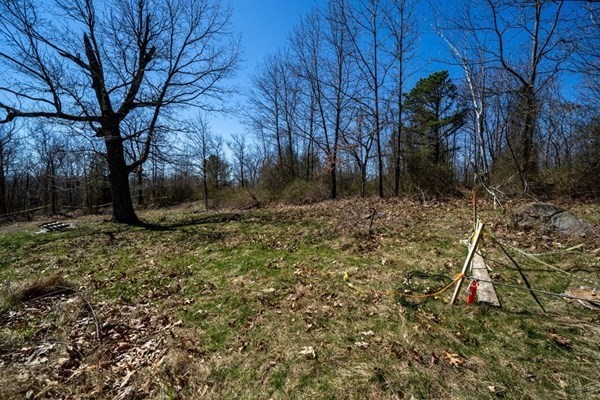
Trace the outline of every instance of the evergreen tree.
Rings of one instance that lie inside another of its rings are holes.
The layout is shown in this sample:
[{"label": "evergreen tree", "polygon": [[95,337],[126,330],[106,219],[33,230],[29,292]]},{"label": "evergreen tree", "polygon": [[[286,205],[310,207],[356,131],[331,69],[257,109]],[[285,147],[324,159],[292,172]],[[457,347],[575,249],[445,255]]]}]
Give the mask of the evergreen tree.
[{"label": "evergreen tree", "polygon": [[465,123],[466,109],[460,105],[456,86],[452,83],[447,71],[440,71],[418,81],[414,88],[407,94],[404,106],[407,115],[406,144],[405,153],[408,176],[412,185],[420,191],[427,191],[437,195],[446,193],[453,188],[453,161],[452,157],[458,148],[456,144],[456,133]]},{"label": "evergreen tree", "polygon": [[459,104],[457,88],[452,82],[446,70],[434,73],[427,77],[419,80],[415,87],[406,95],[405,108],[408,114],[409,128],[412,132],[413,146],[419,151],[427,153],[427,157],[433,164],[448,164],[450,154],[457,149],[452,140],[455,134],[463,125],[465,121],[466,110]]}]

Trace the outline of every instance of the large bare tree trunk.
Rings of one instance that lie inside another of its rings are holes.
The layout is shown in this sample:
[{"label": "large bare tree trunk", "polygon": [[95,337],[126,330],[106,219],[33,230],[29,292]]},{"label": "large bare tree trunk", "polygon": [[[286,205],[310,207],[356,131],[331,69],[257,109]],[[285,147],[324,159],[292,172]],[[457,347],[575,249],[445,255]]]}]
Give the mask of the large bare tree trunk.
[{"label": "large bare tree trunk", "polygon": [[[128,177],[148,159],[162,125],[161,120],[167,109],[178,106],[217,104],[214,99],[224,100],[230,90],[219,83],[237,67],[239,51],[238,41],[229,29],[230,8],[217,0],[180,1],[176,0],[95,1],[85,0],[56,2],[0,0],[0,43],[0,70],[6,73],[0,75],[0,125],[19,119],[50,119],[84,127],[97,138],[104,138],[113,203],[113,218],[116,222],[134,224],[139,222],[133,208]],[[141,147],[137,158],[125,159],[124,147],[132,141]],[[60,19],[47,18],[39,19],[39,15],[62,15]],[[140,126],[131,125],[139,117]]]},{"label": "large bare tree trunk", "polygon": [[130,224],[138,224],[139,220],[134,210],[130,193],[130,189],[128,168],[125,161],[123,143],[118,129],[116,127],[112,129],[110,134],[105,135],[105,140],[107,160],[109,171],[109,180],[111,187],[113,218],[114,222]]}]

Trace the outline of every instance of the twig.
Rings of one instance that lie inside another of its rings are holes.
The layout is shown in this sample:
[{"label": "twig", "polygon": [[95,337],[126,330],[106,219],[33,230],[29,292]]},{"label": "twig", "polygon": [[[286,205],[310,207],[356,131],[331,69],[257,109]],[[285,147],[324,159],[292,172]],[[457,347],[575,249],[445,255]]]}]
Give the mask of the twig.
[{"label": "twig", "polygon": [[[562,273],[571,277],[575,277],[573,274],[548,263],[542,260],[535,255],[527,252],[516,247],[509,245],[511,244],[506,244],[507,247],[520,254],[538,263],[554,270]],[[500,240],[487,230],[486,232],[490,235],[492,239],[502,247]],[[590,284],[597,285],[597,283],[585,278],[581,277],[576,277]],[[578,246],[575,246],[565,251],[567,251],[575,249]]]},{"label": "twig", "polygon": [[527,253],[533,256],[538,257],[542,256],[558,254],[574,251],[580,249],[584,247],[584,243],[580,243],[580,244],[564,249],[559,249],[542,253]]},{"label": "twig", "polygon": [[100,335],[100,331],[98,319],[94,309],[87,297],[83,291],[79,291],[76,293],[78,293],[89,309],[92,315],[92,317],[94,321],[95,326],[96,340],[100,342],[102,342],[101,336]]},{"label": "twig", "polygon": [[504,195],[504,193],[498,189],[494,188],[489,189],[481,179],[479,179],[482,186],[493,198],[494,205],[494,209],[495,209],[496,204],[500,207],[502,211],[505,211],[505,208],[501,202],[496,192],[498,192]]},{"label": "twig", "polygon": [[375,207],[372,207],[370,210],[369,221],[368,234],[368,238],[371,239],[372,235],[372,228],[377,211]]}]

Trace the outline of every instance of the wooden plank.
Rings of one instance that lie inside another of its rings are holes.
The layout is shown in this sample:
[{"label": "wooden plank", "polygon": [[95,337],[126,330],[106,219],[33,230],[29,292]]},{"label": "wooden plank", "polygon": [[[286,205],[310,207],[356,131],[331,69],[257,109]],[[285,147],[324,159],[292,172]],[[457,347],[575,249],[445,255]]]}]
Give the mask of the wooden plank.
[{"label": "wooden plank", "polygon": [[476,251],[481,235],[484,225],[482,222],[478,222],[475,231],[470,248],[461,273],[461,277],[457,283],[451,300],[450,305],[454,304],[457,298],[464,281],[464,276],[466,273],[469,266],[471,265],[472,259]]},{"label": "wooden plank", "polygon": [[479,303],[485,303],[497,307],[501,307],[500,303],[493,285],[490,281],[491,280],[486,266],[484,260],[480,254],[476,253],[473,257],[472,266],[472,273],[475,278],[479,280],[479,284],[477,288],[477,299]]}]

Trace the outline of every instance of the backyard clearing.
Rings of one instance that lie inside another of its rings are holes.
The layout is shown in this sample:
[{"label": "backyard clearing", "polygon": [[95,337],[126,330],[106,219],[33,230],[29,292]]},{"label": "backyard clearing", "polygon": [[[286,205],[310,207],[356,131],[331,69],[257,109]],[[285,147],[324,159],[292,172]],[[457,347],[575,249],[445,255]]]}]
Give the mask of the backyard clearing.
[{"label": "backyard clearing", "polygon": [[[167,209],[139,211],[147,227],[128,227],[89,216],[67,220],[75,229],[38,234],[40,221],[0,226],[0,399],[234,399],[600,399],[600,313],[567,298],[538,293],[546,314],[524,288],[521,274],[488,235],[484,235],[481,248],[503,308],[465,303],[464,288],[455,306],[448,305],[453,288],[426,299],[406,294],[431,294],[451,281],[463,266],[474,225],[469,201],[415,203],[405,200],[345,200],[306,206],[284,206],[253,210],[208,212],[193,204]],[[480,204],[480,216],[488,231],[504,242],[533,289],[562,295],[571,287],[600,288],[600,241],[595,234],[568,236],[519,230],[489,204]],[[571,209],[597,229],[600,222],[600,205],[578,204]]]}]

